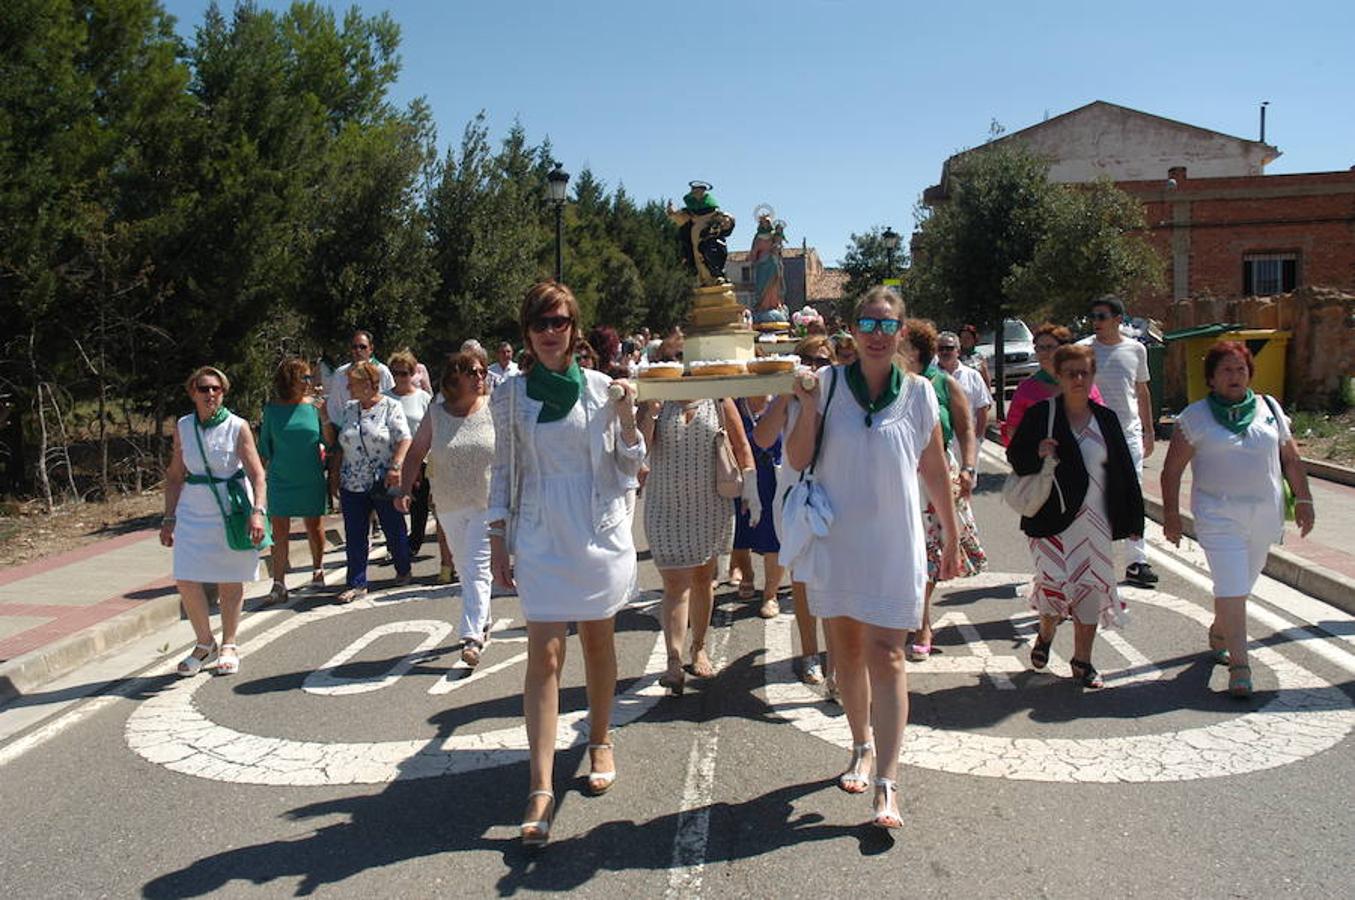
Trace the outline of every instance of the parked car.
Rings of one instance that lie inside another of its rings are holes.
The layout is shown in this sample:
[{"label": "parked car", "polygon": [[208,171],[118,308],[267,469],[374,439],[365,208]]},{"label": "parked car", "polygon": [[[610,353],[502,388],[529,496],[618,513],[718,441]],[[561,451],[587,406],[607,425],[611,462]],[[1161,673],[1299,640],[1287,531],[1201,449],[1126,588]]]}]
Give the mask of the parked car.
[{"label": "parked car", "polygon": [[[1032,333],[1025,323],[1016,319],[1009,319],[1004,321],[1004,367],[1005,397],[1009,399],[1019,384],[1039,370],[1039,364],[1034,350]],[[991,379],[996,380],[997,372],[994,356],[994,332],[990,330],[980,334],[976,351],[986,359]]]}]

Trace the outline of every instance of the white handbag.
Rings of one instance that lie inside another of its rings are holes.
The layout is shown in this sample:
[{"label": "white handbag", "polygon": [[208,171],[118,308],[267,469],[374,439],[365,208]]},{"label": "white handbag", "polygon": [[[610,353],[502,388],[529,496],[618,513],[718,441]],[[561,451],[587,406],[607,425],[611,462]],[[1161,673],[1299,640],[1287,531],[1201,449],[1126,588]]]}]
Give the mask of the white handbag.
[{"label": "white handbag", "polygon": [[[1039,472],[1021,476],[1013,472],[1007,475],[1003,488],[1003,498],[1007,505],[1025,517],[1035,516],[1048,500],[1051,490],[1058,492],[1061,511],[1066,511],[1063,496],[1054,476],[1058,461],[1054,454],[1043,459]],[[1048,400],[1049,410],[1046,439],[1052,438],[1053,426],[1055,415],[1055,398]]]},{"label": "white handbag", "polygon": [[797,581],[809,581],[812,577],[813,552],[816,540],[827,536],[834,519],[834,514],[825,490],[815,479],[814,472],[822,443],[824,425],[838,381],[837,369],[833,369],[830,389],[816,435],[813,455],[808,467],[800,473],[800,479],[781,495],[782,511],[782,533],[780,537],[780,562],[788,570],[793,570]]}]

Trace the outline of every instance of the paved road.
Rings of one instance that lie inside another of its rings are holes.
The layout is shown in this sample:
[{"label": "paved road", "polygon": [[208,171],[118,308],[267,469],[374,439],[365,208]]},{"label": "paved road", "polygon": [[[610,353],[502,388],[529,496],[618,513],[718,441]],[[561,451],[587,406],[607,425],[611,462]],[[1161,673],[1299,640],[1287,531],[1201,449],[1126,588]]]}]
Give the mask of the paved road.
[{"label": "paved road", "polygon": [[[643,596],[617,619],[621,683],[615,734],[620,778],[606,798],[588,798],[579,791],[586,763],[577,712],[564,721],[556,783],[560,800],[554,840],[540,855],[524,854],[515,837],[527,783],[519,697],[524,647],[516,598],[494,600],[497,637],[473,676],[459,665],[451,626],[458,601],[427,585],[385,591],[349,608],[312,598],[251,618],[240,677],[181,681],[167,672],[188,639],[182,625],[0,713],[0,803],[6,827],[0,846],[0,888],[5,896],[370,895],[482,895],[573,889],[590,896],[836,896],[841,894],[1008,896],[1336,896],[1350,890],[1351,782],[1355,772],[1355,625],[1349,617],[1268,581],[1252,620],[1258,695],[1242,704],[1223,694],[1226,678],[1202,654],[1208,595],[1195,552],[1155,560],[1164,576],[1160,591],[1130,590],[1131,623],[1096,648],[1109,688],[1084,694],[1065,678],[1072,634],[1060,634],[1049,674],[1028,671],[1025,646],[1035,621],[1018,596],[1027,563],[1024,543],[999,498],[1000,476],[989,462],[977,506],[992,571],[943,589],[936,656],[910,669],[913,704],[904,757],[905,827],[892,842],[866,829],[867,800],[834,789],[849,740],[841,712],[791,676],[792,618],[765,622],[725,590],[712,639],[721,675],[678,700],[661,698],[654,683],[661,666],[655,569],[642,564]],[[583,708],[581,661],[573,644],[561,708]],[[73,700],[83,685],[120,669],[101,696]],[[432,559],[415,570],[432,577]]]}]

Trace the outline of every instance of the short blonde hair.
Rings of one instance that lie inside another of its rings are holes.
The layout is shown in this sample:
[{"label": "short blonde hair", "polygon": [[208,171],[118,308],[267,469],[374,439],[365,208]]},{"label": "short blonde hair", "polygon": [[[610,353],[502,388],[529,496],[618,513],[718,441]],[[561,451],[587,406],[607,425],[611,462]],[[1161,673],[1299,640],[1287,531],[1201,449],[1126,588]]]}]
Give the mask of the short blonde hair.
[{"label": "short blonde hair", "polygon": [[857,301],[853,309],[853,321],[859,318],[864,308],[876,302],[884,302],[888,304],[896,317],[902,319],[906,316],[904,300],[896,292],[885,286],[881,285],[871,289]]},{"label": "short blonde hair", "polygon": [[391,354],[387,362],[388,368],[393,369],[400,365],[412,373],[416,371],[418,364],[417,358],[407,347]]},{"label": "short blonde hair", "polygon": [[230,390],[230,381],[224,372],[217,368],[210,366],[201,366],[192,373],[185,382],[185,390],[191,397],[195,392],[195,387],[199,378],[205,375],[217,378],[221,382],[223,398]]},{"label": "short blonde hair", "polygon": [[375,363],[368,361],[354,364],[347,373],[349,383],[356,379],[366,380],[374,390],[380,391],[381,375],[380,370]]}]

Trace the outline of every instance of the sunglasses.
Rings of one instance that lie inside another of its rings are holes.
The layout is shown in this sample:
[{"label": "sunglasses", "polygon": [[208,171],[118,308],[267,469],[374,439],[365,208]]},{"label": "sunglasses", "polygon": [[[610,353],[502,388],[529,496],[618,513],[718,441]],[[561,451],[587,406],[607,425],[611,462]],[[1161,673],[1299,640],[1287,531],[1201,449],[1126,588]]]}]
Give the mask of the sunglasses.
[{"label": "sunglasses", "polygon": [[312,382],[314,379],[313,375],[309,374],[305,374],[307,375],[302,376],[302,380],[308,383]]},{"label": "sunglasses", "polygon": [[862,317],[857,320],[857,327],[861,333],[866,334],[874,333],[878,329],[881,333],[891,336],[898,333],[902,324],[901,319],[893,318]]},{"label": "sunglasses", "polygon": [[938,353],[943,353],[958,352],[959,348],[957,345],[942,345],[938,346]]},{"label": "sunglasses", "polygon": [[473,369],[462,371],[458,374],[471,378],[478,379],[483,379],[488,376],[486,370],[482,368],[473,368]]},{"label": "sunglasses", "polygon": [[1059,373],[1060,377],[1065,377],[1074,380],[1089,379],[1093,377],[1091,371],[1085,368],[1073,369],[1065,368]]},{"label": "sunglasses", "polygon": [[573,318],[566,316],[545,316],[536,319],[529,324],[530,330],[536,333],[553,332],[559,332],[568,329],[573,323]]},{"label": "sunglasses", "polygon": [[1115,314],[1111,312],[1101,310],[1090,313],[1090,319],[1097,321],[1103,321],[1115,318]]},{"label": "sunglasses", "polygon": [[1055,343],[1048,343],[1042,344],[1036,343],[1034,347],[1037,353],[1044,353],[1056,351],[1061,344]]},{"label": "sunglasses", "polygon": [[816,369],[826,366],[831,365],[831,360],[823,357],[800,355],[800,361],[806,366]]},{"label": "sunglasses", "polygon": [[411,371],[402,369],[391,369],[392,376],[400,377],[409,376],[413,374]]},{"label": "sunglasses", "polygon": [[363,343],[354,343],[350,345],[351,349],[360,350],[365,350],[370,349],[370,345]]},{"label": "sunglasses", "polygon": [[223,393],[223,387],[219,385],[209,385],[200,384],[195,385],[195,389],[198,393],[203,394]]}]

